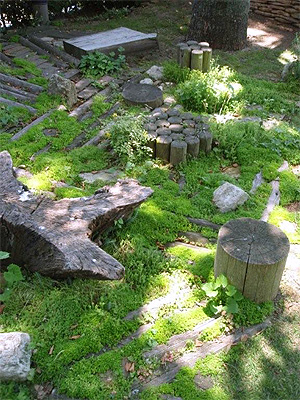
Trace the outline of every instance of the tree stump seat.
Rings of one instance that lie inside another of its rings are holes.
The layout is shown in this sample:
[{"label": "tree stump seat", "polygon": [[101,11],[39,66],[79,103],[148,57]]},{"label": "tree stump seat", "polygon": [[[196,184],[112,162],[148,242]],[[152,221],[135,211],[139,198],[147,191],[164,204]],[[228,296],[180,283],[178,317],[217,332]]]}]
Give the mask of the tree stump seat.
[{"label": "tree stump seat", "polygon": [[266,301],[272,300],[276,297],[290,247],[288,238],[280,229],[266,222],[249,218],[240,218],[228,222],[220,229],[218,239],[217,249],[214,266],[215,277],[224,274],[233,285],[246,297],[258,303]]}]

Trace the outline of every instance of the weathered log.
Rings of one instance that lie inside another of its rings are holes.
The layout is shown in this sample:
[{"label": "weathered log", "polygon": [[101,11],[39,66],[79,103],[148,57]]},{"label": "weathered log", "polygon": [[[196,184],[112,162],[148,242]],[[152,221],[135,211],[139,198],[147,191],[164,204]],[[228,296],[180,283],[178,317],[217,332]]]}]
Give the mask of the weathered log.
[{"label": "weathered log", "polygon": [[246,297],[258,303],[266,301],[273,300],[277,294],[281,278],[289,251],[289,241],[285,234],[278,228],[265,222],[256,220],[249,218],[240,218],[228,222],[220,229],[218,239],[217,249],[214,267],[215,277],[224,274],[233,285]]},{"label": "weathered log", "polygon": [[159,136],[156,140],[156,157],[161,159],[167,162],[169,162],[170,158],[170,147],[172,142],[172,138],[168,136]]},{"label": "weathered log", "polygon": [[202,68],[202,72],[208,72],[210,70],[210,66],[212,54],[212,49],[210,48],[203,48],[203,59]]},{"label": "weathered log", "polygon": [[186,160],[187,148],[187,144],[185,141],[179,140],[175,140],[171,143],[170,156],[170,162],[172,165],[176,165],[182,162],[185,162]]},{"label": "weathered log", "polygon": [[50,110],[50,111],[44,114],[43,115],[36,119],[28,125],[26,126],[14,135],[10,140],[13,141],[17,140],[30,130],[33,127],[37,125],[43,121],[51,115],[54,110]]},{"label": "weathered log", "polygon": [[2,82],[7,83],[16,87],[21,87],[28,91],[32,92],[30,93],[38,94],[44,90],[44,88],[38,85],[30,83],[20,79],[0,73],[0,82]]},{"label": "weathered log", "polygon": [[22,95],[26,97],[27,97],[32,100],[36,100],[37,96],[37,95],[30,93],[26,91],[19,89],[21,88],[16,88],[12,86],[8,85],[5,84],[0,82],[0,89],[4,89],[14,93]]},{"label": "weathered log", "polygon": [[17,100],[24,102],[28,101],[29,102],[34,102],[34,99],[31,98],[23,95],[21,94],[16,93],[16,92],[9,89],[6,89],[0,86],[0,94],[5,96],[9,96]]},{"label": "weathered log", "polygon": [[187,144],[187,153],[193,156],[194,157],[198,157],[199,153],[199,148],[200,142],[199,138],[192,136],[187,136],[185,140]]},{"label": "weathered log", "polygon": [[184,67],[189,68],[190,68],[191,58],[191,49],[186,45],[184,45],[180,47],[180,66],[184,68]]},{"label": "weathered log", "polygon": [[200,140],[200,149],[206,153],[210,152],[212,148],[212,137],[211,133],[206,130],[202,130],[198,135],[198,136]]},{"label": "weathered log", "polygon": [[2,97],[0,97],[0,103],[3,103],[9,105],[7,106],[17,107],[26,108],[29,112],[33,114],[37,113],[37,109],[34,108],[27,105],[22,104]]},{"label": "weathered log", "polygon": [[153,85],[145,84],[139,84],[129,83],[124,86],[123,92],[122,90],[122,95],[126,103],[130,105],[139,105],[137,106],[145,105],[153,109],[159,107],[163,104],[163,94],[161,90],[157,87]]},{"label": "weathered log", "polygon": [[12,161],[9,153],[5,151],[0,153],[0,218],[1,250],[8,251],[11,255],[9,261],[29,269],[54,278],[75,277],[99,279],[120,279],[124,274],[124,267],[116,260],[100,248],[91,240],[94,236],[102,233],[117,220],[121,218],[125,219],[129,217],[134,209],[150,196],[153,192],[150,188],[139,186],[135,180],[120,181],[112,187],[105,187],[91,197],[68,199],[56,201],[40,196],[35,196],[21,185],[13,175]]},{"label": "weathered log", "polygon": [[199,226],[206,227],[207,227],[218,232],[221,227],[221,225],[216,224],[204,219],[193,218],[191,217],[187,217],[188,220],[192,223]]},{"label": "weathered log", "polygon": [[81,61],[76,58],[72,56],[61,50],[55,46],[49,44],[39,38],[35,36],[31,35],[28,39],[35,44],[50,53],[58,57],[62,60],[67,62],[68,64],[73,65],[77,67]]}]

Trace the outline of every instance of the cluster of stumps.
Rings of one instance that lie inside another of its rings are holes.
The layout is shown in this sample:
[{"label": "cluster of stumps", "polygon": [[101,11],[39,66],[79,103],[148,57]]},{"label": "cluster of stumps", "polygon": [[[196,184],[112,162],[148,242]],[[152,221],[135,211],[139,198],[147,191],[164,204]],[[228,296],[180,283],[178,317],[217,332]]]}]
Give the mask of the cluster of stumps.
[{"label": "cluster of stumps", "polygon": [[209,130],[209,126],[205,124],[202,115],[196,116],[189,112],[183,112],[183,108],[180,104],[171,108],[166,105],[161,106],[163,107],[155,108],[148,117],[144,128],[148,131],[149,142],[149,146],[152,150],[153,156],[175,165],[185,161],[188,153],[193,157],[197,157],[200,151],[207,153],[211,150],[212,144],[212,136]]},{"label": "cluster of stumps", "polygon": [[182,67],[190,68],[192,70],[199,70],[203,72],[207,72],[210,70],[210,66],[212,54],[212,50],[210,47],[208,42],[199,42],[191,40],[190,41],[184,42],[177,44],[177,60],[178,64]]}]

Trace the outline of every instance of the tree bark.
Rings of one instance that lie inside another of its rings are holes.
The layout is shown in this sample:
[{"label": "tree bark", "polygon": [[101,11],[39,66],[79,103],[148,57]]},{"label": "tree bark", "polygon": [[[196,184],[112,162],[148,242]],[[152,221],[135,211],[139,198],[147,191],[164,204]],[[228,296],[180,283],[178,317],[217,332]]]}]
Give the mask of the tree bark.
[{"label": "tree bark", "polygon": [[208,41],[211,47],[226,50],[239,50],[246,46],[247,34],[248,16],[250,4],[250,0],[194,0],[191,21],[187,38],[199,41]]}]

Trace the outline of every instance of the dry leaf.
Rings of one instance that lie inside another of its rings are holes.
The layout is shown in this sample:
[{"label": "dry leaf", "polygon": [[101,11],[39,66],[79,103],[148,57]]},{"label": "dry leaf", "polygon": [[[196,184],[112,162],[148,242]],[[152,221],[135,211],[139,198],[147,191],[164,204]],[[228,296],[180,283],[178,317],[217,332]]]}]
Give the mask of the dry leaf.
[{"label": "dry leaf", "polygon": [[246,342],[248,340],[249,336],[247,334],[243,334],[241,337],[241,342]]},{"label": "dry leaf", "polygon": [[201,347],[203,344],[203,342],[198,339],[196,339],[195,342],[195,347]]},{"label": "dry leaf", "polygon": [[52,345],[50,349],[48,354],[51,355],[52,355],[54,349],[54,345]]},{"label": "dry leaf", "polygon": [[165,363],[169,362],[169,363],[173,362],[174,358],[174,356],[172,352],[167,352],[162,356],[161,361],[161,362],[165,364]]},{"label": "dry leaf", "polygon": [[78,328],[78,324],[75,324],[71,326],[70,329],[72,330],[76,328],[77,326]]},{"label": "dry leaf", "polygon": [[71,340],[75,340],[81,337],[81,335],[74,335],[70,337]]},{"label": "dry leaf", "polygon": [[125,365],[125,371],[128,372],[134,372],[135,364],[130,362],[126,362]]},{"label": "dry leaf", "polygon": [[36,373],[41,374],[42,372],[42,370],[38,367],[35,369]]}]

